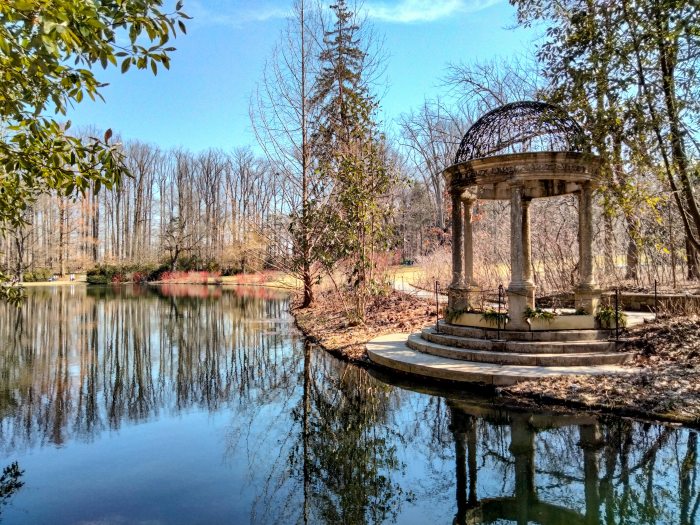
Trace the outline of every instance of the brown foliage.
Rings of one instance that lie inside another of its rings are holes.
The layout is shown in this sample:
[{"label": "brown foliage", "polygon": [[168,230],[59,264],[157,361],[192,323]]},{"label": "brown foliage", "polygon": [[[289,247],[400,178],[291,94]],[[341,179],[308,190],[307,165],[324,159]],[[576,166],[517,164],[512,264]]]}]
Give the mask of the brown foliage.
[{"label": "brown foliage", "polygon": [[700,317],[660,321],[645,325],[631,332],[624,349],[639,352],[634,366],[642,368],[638,375],[576,376],[525,382],[501,390],[508,396],[522,396],[574,405],[671,420],[694,424],[700,424]]},{"label": "brown foliage", "polygon": [[348,322],[341,300],[335,292],[326,292],[321,294],[309,308],[300,308],[301,302],[298,297],[293,310],[299,328],[313,341],[332,353],[347,360],[360,363],[367,363],[365,343],[377,336],[395,332],[416,332],[435,319],[435,306],[426,301],[404,293],[394,291],[388,295],[371,297],[364,324],[354,325]]}]

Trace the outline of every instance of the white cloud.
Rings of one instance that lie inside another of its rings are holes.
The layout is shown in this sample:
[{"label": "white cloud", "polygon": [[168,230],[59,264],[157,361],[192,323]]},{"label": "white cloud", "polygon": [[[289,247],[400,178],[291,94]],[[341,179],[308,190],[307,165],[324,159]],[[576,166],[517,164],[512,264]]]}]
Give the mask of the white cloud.
[{"label": "white cloud", "polygon": [[396,2],[369,2],[365,4],[369,17],[379,21],[394,23],[420,23],[432,22],[455,15],[461,15],[481,10],[501,2],[503,0],[400,0]]},{"label": "white cloud", "polygon": [[238,27],[246,23],[253,22],[264,22],[270,20],[284,18],[290,16],[290,9],[272,5],[259,5],[253,8],[236,6],[233,10],[223,2],[216,6],[217,2],[212,2],[206,8],[200,0],[190,0],[187,5],[187,10],[188,14],[192,15],[195,22],[206,25],[220,25]]},{"label": "white cloud", "polygon": [[[506,0],[367,0],[362,6],[369,18],[382,22],[401,24],[433,22],[454,16],[458,16],[479,11]],[[287,3],[283,7],[279,1],[257,2],[256,7],[248,7],[250,2],[222,0],[207,0],[206,7],[204,0],[188,0],[187,10],[194,18],[195,23],[207,25],[223,25],[237,27],[249,22],[261,22],[289,17],[291,13]]]}]

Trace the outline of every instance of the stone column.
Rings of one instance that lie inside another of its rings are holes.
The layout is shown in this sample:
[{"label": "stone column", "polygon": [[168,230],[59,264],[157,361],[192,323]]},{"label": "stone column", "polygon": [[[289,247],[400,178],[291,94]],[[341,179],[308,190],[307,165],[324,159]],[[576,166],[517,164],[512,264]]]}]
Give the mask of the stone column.
[{"label": "stone column", "polygon": [[463,287],[463,271],[462,266],[463,260],[462,247],[463,249],[462,214],[462,202],[458,192],[452,192],[452,277],[451,288],[459,289]]},{"label": "stone column", "polygon": [[472,215],[473,199],[465,199],[463,202],[464,211],[463,224],[463,240],[464,268],[464,298],[465,308],[472,309],[478,308],[479,304],[479,290],[474,277],[473,244]]},{"label": "stone column", "polygon": [[473,270],[473,235],[471,219],[472,219],[472,208],[474,200],[467,200],[463,201],[464,210],[463,223],[463,228],[464,232],[463,237],[464,267],[464,283],[467,287],[471,287],[474,283]]},{"label": "stone column", "polygon": [[529,212],[529,203],[524,198],[523,186],[514,184],[511,188],[511,281],[507,289],[509,304],[508,314],[510,319],[506,328],[513,330],[529,330],[529,325],[523,317],[526,307],[534,308],[534,286],[532,282],[531,262]]},{"label": "stone column", "polygon": [[590,182],[584,182],[579,193],[579,282],[575,292],[575,305],[577,309],[583,309],[590,314],[594,314],[600,298],[600,292],[597,288],[593,273],[593,253],[592,249],[593,229],[592,190]]},{"label": "stone column", "polygon": [[452,191],[452,280],[448,292],[448,308],[453,311],[465,311],[469,308],[468,293],[465,287],[463,268],[464,258],[463,249],[465,244],[463,230],[464,220],[462,214],[463,205],[460,192]]},{"label": "stone column", "polygon": [[533,280],[531,249],[530,207],[531,199],[524,198],[522,201],[522,241],[523,263],[523,281],[530,284],[534,285]]}]

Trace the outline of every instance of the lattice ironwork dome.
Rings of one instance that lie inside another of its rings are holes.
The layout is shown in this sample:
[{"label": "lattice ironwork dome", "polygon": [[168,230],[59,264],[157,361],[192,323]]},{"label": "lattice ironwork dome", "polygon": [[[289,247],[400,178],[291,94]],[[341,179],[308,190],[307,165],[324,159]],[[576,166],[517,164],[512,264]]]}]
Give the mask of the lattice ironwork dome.
[{"label": "lattice ironwork dome", "polygon": [[559,107],[544,102],[530,101],[521,101],[504,105],[487,113],[474,123],[464,136],[456,155],[455,164],[475,159],[493,156],[501,154],[545,151],[560,152],[583,152],[586,144],[585,135],[578,123]]}]

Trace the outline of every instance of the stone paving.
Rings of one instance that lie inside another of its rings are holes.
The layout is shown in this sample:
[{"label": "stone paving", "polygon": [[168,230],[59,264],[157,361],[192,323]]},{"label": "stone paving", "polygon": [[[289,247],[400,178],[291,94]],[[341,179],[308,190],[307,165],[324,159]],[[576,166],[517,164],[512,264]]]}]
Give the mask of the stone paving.
[{"label": "stone paving", "polygon": [[410,334],[396,333],[377,337],[367,344],[367,351],[370,359],[376,364],[402,372],[434,379],[499,386],[510,385],[524,380],[571,375],[627,374],[636,373],[637,369],[615,365],[577,366],[539,366],[505,365],[490,363],[471,362],[423,353],[409,348],[406,343]]},{"label": "stone paving", "polygon": [[[439,335],[429,328],[421,334],[398,333],[378,337],[367,343],[367,350],[370,360],[384,367],[415,375],[434,379],[499,386],[504,386],[531,379],[572,375],[628,374],[635,373],[639,370],[620,365],[631,359],[632,354],[614,353],[604,345],[606,351],[595,352],[602,341],[564,341],[557,350],[551,347],[557,343],[551,343],[545,354],[545,333],[539,333],[543,340],[532,344],[544,346],[542,352],[535,356],[514,352],[513,343],[501,342],[504,351],[484,352],[486,348],[490,349],[494,342],[486,339],[475,345],[475,340],[468,337],[451,338]],[[393,286],[397,290],[430,301],[435,301],[435,293],[415,287],[403,279],[396,279]],[[634,312],[626,313],[628,327],[636,326],[654,318],[654,313]],[[447,303],[447,296],[439,294],[438,299],[441,304]],[[551,332],[554,341],[558,340],[557,332]],[[461,339],[458,344],[449,339]],[[578,353],[577,357],[566,355]]]}]

